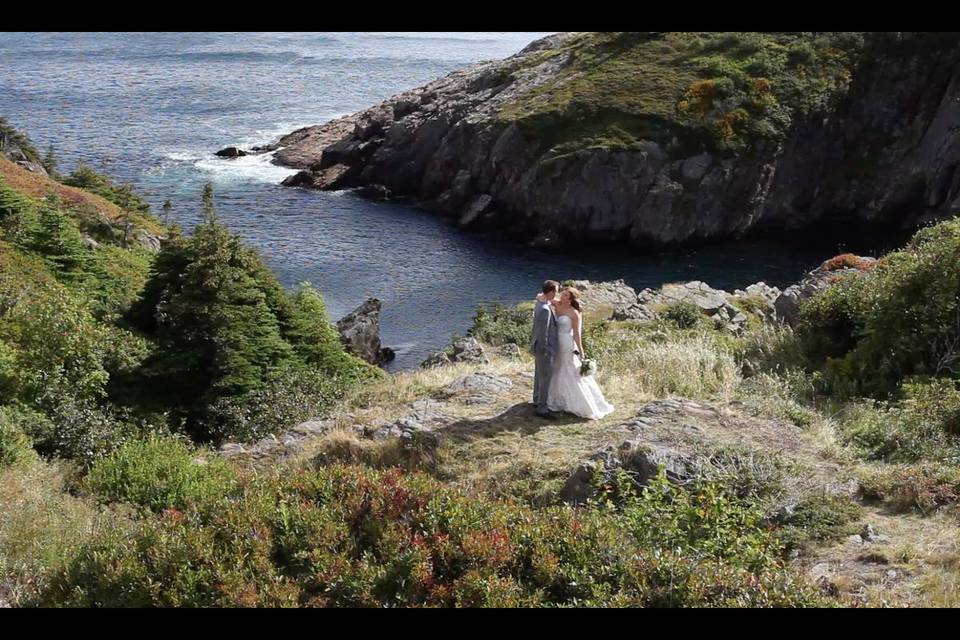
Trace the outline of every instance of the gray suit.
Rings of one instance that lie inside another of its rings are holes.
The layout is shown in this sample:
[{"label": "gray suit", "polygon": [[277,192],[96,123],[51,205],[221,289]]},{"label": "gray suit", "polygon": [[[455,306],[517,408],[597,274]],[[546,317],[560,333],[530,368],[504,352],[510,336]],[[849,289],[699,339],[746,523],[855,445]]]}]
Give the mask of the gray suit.
[{"label": "gray suit", "polygon": [[544,413],[548,411],[547,402],[547,395],[553,371],[553,363],[558,341],[558,332],[556,320],[550,303],[537,301],[535,311],[533,329],[533,334],[530,347],[535,356],[535,370],[533,400],[537,413]]}]

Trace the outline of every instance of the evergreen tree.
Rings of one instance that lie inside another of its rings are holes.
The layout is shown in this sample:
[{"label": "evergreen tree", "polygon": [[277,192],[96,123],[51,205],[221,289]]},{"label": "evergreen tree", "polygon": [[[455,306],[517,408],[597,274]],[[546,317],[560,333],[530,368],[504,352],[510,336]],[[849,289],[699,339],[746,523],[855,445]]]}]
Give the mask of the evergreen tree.
[{"label": "evergreen tree", "polygon": [[29,248],[29,243],[35,229],[36,221],[35,207],[32,201],[17,191],[9,187],[4,180],[0,177],[0,236],[22,248]]},{"label": "evergreen tree", "polygon": [[214,199],[213,188],[211,183],[206,183],[203,188],[202,193],[202,209],[204,216],[204,220],[208,223],[216,218]]},{"label": "evergreen tree", "polygon": [[36,227],[33,234],[30,248],[40,254],[50,264],[59,280],[76,282],[84,280],[89,274],[90,262],[89,253],[77,228],[60,209],[58,199],[50,197],[39,208]]},{"label": "evergreen tree", "polygon": [[141,329],[154,333],[160,349],[147,368],[148,375],[156,377],[175,402],[187,408],[199,409],[223,396],[240,395],[260,387],[281,371],[296,364],[293,351],[281,335],[278,318],[258,277],[263,267],[259,256],[221,225],[212,221],[198,226],[190,239],[175,234],[165,244],[157,258],[141,302],[131,313],[131,318]]},{"label": "evergreen tree", "polygon": [[48,147],[46,154],[41,163],[44,168],[51,177],[57,177],[57,168],[58,162],[52,142]]},{"label": "evergreen tree", "polygon": [[169,226],[171,221],[171,215],[173,208],[173,203],[168,199],[164,201],[162,206],[163,216],[163,221],[164,225]]}]

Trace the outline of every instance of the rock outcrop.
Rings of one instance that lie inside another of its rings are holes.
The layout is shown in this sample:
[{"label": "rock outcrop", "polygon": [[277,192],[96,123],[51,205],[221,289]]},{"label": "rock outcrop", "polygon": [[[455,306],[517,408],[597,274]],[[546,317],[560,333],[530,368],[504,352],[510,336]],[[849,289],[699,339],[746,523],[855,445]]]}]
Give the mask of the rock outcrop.
[{"label": "rock outcrop", "polygon": [[425,359],[421,364],[421,368],[427,368],[455,363],[486,364],[490,361],[483,346],[477,339],[470,337],[462,337],[454,340],[447,351],[438,352]]},{"label": "rock outcrop", "polygon": [[36,173],[48,177],[48,173],[41,163],[32,160],[18,145],[9,143],[0,147],[0,151],[6,157],[14,163],[32,173]]},{"label": "rock outcrop", "polygon": [[808,493],[814,486],[818,492],[851,495],[858,485],[838,464],[825,461],[811,451],[805,435],[800,428],[788,423],[751,417],[730,408],[678,398],[653,401],[643,406],[635,416],[616,429],[623,434],[619,444],[610,444],[600,449],[581,462],[569,476],[561,492],[562,500],[572,504],[581,504],[596,495],[596,486],[613,482],[617,471],[622,470],[636,487],[646,486],[662,469],[668,481],[679,484],[714,478],[736,472],[746,465],[761,473],[770,472],[775,464],[773,454],[788,456],[805,469],[803,473],[787,479],[783,493],[775,497],[778,504],[771,506],[773,511],[790,508],[798,496]]},{"label": "rock outcrop", "polygon": [[846,254],[826,261],[805,276],[799,283],[789,286],[775,299],[774,304],[776,315],[781,321],[791,326],[795,326],[799,320],[801,303],[827,288],[840,277],[845,274],[858,272],[871,268],[876,262],[875,258],[856,256]]},{"label": "rock outcrop", "polygon": [[392,349],[382,347],[381,342],[379,325],[382,302],[375,298],[369,298],[356,309],[338,321],[336,325],[342,341],[348,351],[372,364],[382,364],[393,359],[394,353]]},{"label": "rock outcrop", "polygon": [[238,148],[239,147],[230,146],[215,152],[216,156],[228,158],[233,158],[242,157],[248,155],[248,153]]},{"label": "rock outcrop", "polygon": [[779,290],[760,281],[734,293],[712,288],[708,284],[698,281],[666,284],[658,290],[645,289],[639,293],[621,280],[610,282],[574,281],[570,283],[582,292],[582,300],[587,310],[612,308],[611,320],[645,322],[657,319],[662,311],[681,303],[693,305],[716,323],[717,327],[739,334],[749,318],[741,308],[749,305],[750,311],[760,313],[765,321],[773,321],[776,317],[774,302],[780,294]]},{"label": "rock outcrop", "polygon": [[[916,34],[901,41],[879,34],[871,37],[861,61],[854,66],[849,91],[833,103],[793,122],[783,141],[760,139],[741,152],[719,151],[701,141],[683,124],[652,114],[632,113],[641,137],[624,146],[579,142],[571,148],[556,145],[556,138],[567,132],[601,125],[609,112],[580,112],[573,101],[567,110],[525,117],[520,106],[547,102],[568,84],[579,60],[595,55],[583,34],[558,34],[536,42],[512,57],[466,68],[356,114],[294,132],[278,141],[275,162],[302,170],[284,184],[325,189],[362,188],[367,195],[413,197],[422,207],[447,215],[464,228],[495,228],[551,245],[572,237],[584,241],[663,245],[734,236],[750,231],[795,229],[819,223],[857,222],[905,227],[954,214],[960,206],[960,70],[960,38],[953,34]],[[626,34],[610,55],[632,51],[636,60],[670,34]],[[675,86],[671,95],[681,95],[687,86]]]}]

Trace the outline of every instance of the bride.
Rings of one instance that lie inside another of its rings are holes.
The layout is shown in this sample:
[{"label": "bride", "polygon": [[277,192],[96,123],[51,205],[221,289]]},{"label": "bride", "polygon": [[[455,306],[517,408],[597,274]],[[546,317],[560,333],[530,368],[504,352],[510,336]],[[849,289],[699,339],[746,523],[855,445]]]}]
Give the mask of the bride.
[{"label": "bride", "polygon": [[584,354],[581,335],[582,316],[581,312],[580,293],[576,288],[564,288],[553,302],[555,310],[559,337],[554,367],[548,393],[548,408],[552,411],[564,411],[587,419],[599,419],[612,412],[615,408],[606,401],[601,390],[592,375],[582,377],[580,370]]}]

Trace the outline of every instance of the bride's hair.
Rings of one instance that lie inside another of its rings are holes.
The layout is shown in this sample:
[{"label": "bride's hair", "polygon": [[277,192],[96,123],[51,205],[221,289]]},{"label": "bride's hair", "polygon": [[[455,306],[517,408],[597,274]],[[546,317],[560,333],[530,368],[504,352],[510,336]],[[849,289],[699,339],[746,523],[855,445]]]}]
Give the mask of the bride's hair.
[{"label": "bride's hair", "polygon": [[575,309],[580,312],[582,312],[582,305],[580,299],[581,294],[580,294],[579,290],[573,287],[569,287],[563,290],[569,293],[570,301],[570,305]]}]

